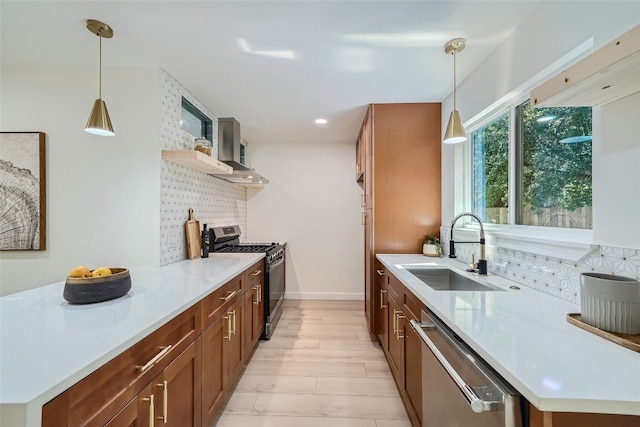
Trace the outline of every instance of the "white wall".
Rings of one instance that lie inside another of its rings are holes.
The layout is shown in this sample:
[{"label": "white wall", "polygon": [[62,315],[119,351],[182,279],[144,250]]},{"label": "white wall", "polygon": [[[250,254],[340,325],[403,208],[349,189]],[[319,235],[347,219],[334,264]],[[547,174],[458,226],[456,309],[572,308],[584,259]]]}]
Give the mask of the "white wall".
[{"label": "white wall", "polygon": [[248,239],[254,241],[286,240],[288,245],[287,266],[287,287],[286,298],[293,299],[301,298],[306,299],[324,298],[329,299],[363,299],[363,228],[361,224],[360,196],[363,191],[355,181],[355,138],[353,143],[279,144],[262,145],[258,142],[250,141],[252,167],[270,180],[269,184],[262,190],[248,189]]},{"label": "white wall", "polygon": [[[459,111],[464,121],[473,121],[477,115],[503,97],[518,96],[514,91],[576,47],[593,36],[593,51],[640,23],[640,2],[614,1],[553,1],[542,3],[509,37],[501,46],[497,49],[458,86],[457,101]],[[627,165],[638,158],[640,151],[635,123],[640,115],[640,106],[636,97],[629,100],[617,102],[600,111],[594,108],[594,192],[593,196],[594,236],[598,242],[633,248],[640,247],[638,243],[637,219],[640,215],[638,196],[626,197],[615,197],[605,189],[613,182],[638,182],[637,168],[624,168],[615,165]],[[443,146],[442,154],[443,192],[442,221],[446,226],[454,215],[454,158],[455,146]],[[452,106],[452,98],[443,101],[443,130]],[[627,119],[616,123],[612,111],[628,108]],[[624,154],[614,154],[620,144],[624,144]],[[601,129],[596,131],[598,116],[602,113]],[[473,40],[467,40],[467,49],[473,49]],[[464,60],[464,51],[458,59],[460,64]],[[620,156],[624,156],[624,161],[618,164]],[[614,174],[611,167],[617,168]],[[634,190],[628,185],[629,192]]]},{"label": "white wall", "polygon": [[7,294],[63,280],[71,268],[77,265],[123,267],[154,266],[159,264],[159,209],[160,175],[158,70],[147,68],[103,68],[103,93],[116,133],[116,137],[100,137],[88,134],[83,129],[97,94],[97,75],[95,67],[85,69],[73,68],[2,67],[0,87],[0,131],[41,131],[46,133],[46,251],[0,252],[0,294]]}]

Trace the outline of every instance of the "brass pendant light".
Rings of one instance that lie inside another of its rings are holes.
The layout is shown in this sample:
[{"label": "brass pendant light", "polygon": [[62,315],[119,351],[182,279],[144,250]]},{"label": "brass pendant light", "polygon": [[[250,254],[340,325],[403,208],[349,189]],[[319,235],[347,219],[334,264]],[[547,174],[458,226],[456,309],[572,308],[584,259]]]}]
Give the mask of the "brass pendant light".
[{"label": "brass pendant light", "polygon": [[464,49],[465,45],[465,40],[461,38],[456,38],[447,43],[445,49],[445,53],[449,55],[453,55],[454,60],[453,79],[453,110],[450,115],[448,124],[444,135],[443,144],[454,144],[466,141],[467,137],[456,105],[456,55]]},{"label": "brass pendant light", "polygon": [[85,131],[89,133],[101,136],[114,136],[115,134],[107,109],[106,104],[101,96],[102,53],[102,38],[113,38],[113,29],[106,24],[96,20],[88,19],[86,23],[88,30],[99,37],[99,98],[95,100],[93,108],[85,127]]}]

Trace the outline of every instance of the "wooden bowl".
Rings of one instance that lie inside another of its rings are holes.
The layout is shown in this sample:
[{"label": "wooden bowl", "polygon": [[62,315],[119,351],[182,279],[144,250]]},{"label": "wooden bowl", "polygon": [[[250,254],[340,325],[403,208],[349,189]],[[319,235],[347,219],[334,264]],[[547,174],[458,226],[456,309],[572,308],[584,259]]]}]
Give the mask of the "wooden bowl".
[{"label": "wooden bowl", "polygon": [[129,270],[125,268],[110,268],[113,275],[90,278],[77,278],[67,277],[65,284],[63,295],[64,299],[70,303],[75,304],[85,304],[101,302],[117,298],[126,294],[131,288],[131,280]]}]

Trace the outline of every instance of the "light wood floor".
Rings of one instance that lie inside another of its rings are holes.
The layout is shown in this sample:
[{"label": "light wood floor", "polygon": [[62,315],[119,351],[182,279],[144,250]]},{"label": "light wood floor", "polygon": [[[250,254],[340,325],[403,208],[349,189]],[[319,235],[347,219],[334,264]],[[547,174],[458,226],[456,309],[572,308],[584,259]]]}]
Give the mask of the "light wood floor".
[{"label": "light wood floor", "polygon": [[216,427],[409,427],[410,423],[381,348],[369,339],[361,301],[335,301],[285,300],[284,311],[271,341],[261,341],[223,412]]}]

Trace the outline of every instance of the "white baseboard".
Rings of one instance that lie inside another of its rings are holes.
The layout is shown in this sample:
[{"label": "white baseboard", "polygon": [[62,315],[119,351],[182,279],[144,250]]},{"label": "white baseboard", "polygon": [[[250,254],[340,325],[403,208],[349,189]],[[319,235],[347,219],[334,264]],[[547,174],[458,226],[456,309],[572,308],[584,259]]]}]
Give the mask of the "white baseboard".
[{"label": "white baseboard", "polygon": [[364,295],[361,293],[346,293],[312,292],[286,292],[284,297],[285,299],[306,300],[360,300],[360,301],[364,300]]}]

